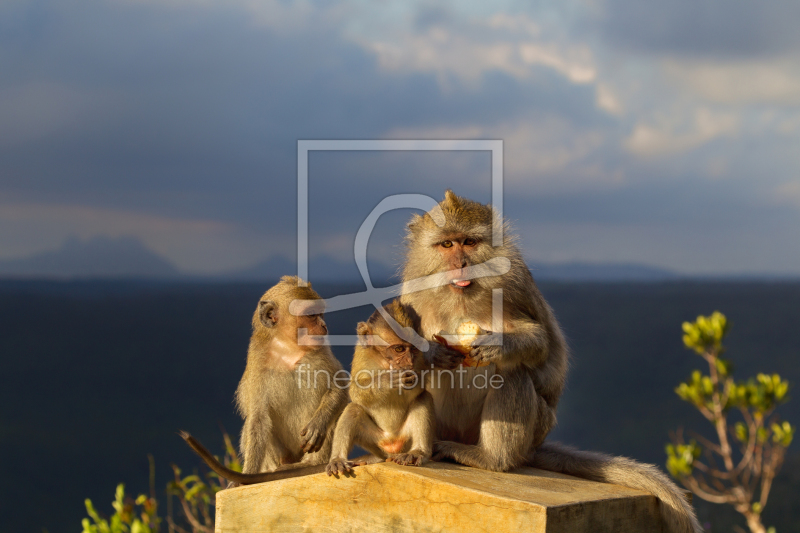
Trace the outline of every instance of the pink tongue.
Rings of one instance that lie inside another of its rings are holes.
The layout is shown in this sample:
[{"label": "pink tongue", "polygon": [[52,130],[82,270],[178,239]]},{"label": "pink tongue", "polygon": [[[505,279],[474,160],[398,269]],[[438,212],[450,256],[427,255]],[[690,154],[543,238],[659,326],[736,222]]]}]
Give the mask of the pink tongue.
[{"label": "pink tongue", "polygon": [[460,287],[465,287],[470,285],[472,281],[468,280],[458,280],[460,281],[455,281],[454,284]]}]

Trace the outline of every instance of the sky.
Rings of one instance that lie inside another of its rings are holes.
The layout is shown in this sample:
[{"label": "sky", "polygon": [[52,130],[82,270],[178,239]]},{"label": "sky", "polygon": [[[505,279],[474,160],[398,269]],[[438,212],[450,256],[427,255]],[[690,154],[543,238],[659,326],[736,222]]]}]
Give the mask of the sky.
[{"label": "sky", "polygon": [[[212,274],[243,268],[274,256],[296,257],[298,139],[498,139],[503,141],[504,214],[513,224],[529,264],[572,261],[640,263],[698,275],[757,273],[800,275],[800,31],[800,3],[793,1],[669,0],[647,4],[636,0],[563,0],[559,2],[300,1],[208,0],[3,0],[0,13],[0,261],[57,249],[71,238],[134,237],[187,273]],[[352,261],[354,234],[380,200],[396,193],[418,193],[441,199],[446,188],[484,203],[491,201],[491,159],[488,153],[313,152],[309,161],[309,253]],[[401,260],[403,227],[411,209],[382,216],[370,240],[369,257],[390,263]]]}]

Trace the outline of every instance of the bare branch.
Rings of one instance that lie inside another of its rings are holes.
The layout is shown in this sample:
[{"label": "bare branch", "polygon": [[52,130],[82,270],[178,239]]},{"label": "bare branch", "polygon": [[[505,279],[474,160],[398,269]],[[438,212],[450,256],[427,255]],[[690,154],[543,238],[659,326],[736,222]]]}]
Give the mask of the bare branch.
[{"label": "bare branch", "polygon": [[719,503],[721,504],[734,502],[735,500],[732,495],[721,494],[710,489],[706,490],[699,485],[696,479],[690,476],[686,478],[682,478],[682,482],[694,493],[705,500],[714,503]]}]

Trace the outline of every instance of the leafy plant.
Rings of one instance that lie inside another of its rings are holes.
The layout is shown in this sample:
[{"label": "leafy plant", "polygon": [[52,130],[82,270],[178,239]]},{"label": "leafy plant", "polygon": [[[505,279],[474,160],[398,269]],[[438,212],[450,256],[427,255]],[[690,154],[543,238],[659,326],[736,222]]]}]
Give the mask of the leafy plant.
[{"label": "leafy plant", "polygon": [[[767,503],[773,480],[783,464],[786,449],[791,443],[796,428],[788,422],[781,421],[774,412],[778,405],[788,400],[789,384],[777,374],[760,374],[743,382],[736,382],[733,377],[733,364],[721,356],[725,352],[723,341],[729,329],[727,318],[716,310],[711,316],[699,316],[694,323],[684,322],[683,326],[683,343],[705,359],[709,368],[708,376],[696,369],[686,382],[679,384],[675,391],[681,399],[693,405],[714,427],[718,442],[713,442],[697,434],[689,443],[685,442],[680,429],[673,437],[673,442],[666,446],[668,472],[697,496],[712,503],[729,504],[745,517],[752,533],[774,533],[774,528],[766,529],[761,520],[761,514]],[[733,423],[729,417],[733,411],[740,413],[741,419]]]},{"label": "leafy plant", "polygon": [[[215,495],[227,485],[227,480],[212,472],[206,473],[203,477],[195,473],[181,478],[182,471],[177,465],[173,464],[174,480],[168,483],[167,490],[170,506],[170,513],[167,519],[171,532],[185,533],[189,531],[178,524],[173,520],[171,512],[171,497],[176,496],[180,503],[184,518],[193,533],[214,533],[214,523]],[[225,453],[221,461],[224,465],[233,470],[241,472],[241,465],[229,435],[223,431]]]},{"label": "leafy plant", "polygon": [[84,500],[90,519],[85,517],[82,521],[83,533],[158,533],[160,520],[157,515],[157,501],[153,498],[149,498],[143,494],[139,495],[135,500],[125,496],[124,484],[120,483],[116,488],[115,499],[112,503],[115,513],[107,520],[101,517],[95,509],[90,499]]},{"label": "leafy plant", "polygon": [[[214,533],[215,494],[226,486],[227,480],[212,472],[202,476],[194,473],[181,478],[181,469],[173,464],[174,480],[167,484],[168,509],[166,519],[169,533]],[[107,519],[101,516],[96,510],[90,499],[84,500],[89,517],[82,520],[83,533],[158,533],[162,519],[158,517],[158,503],[155,496],[155,471],[153,457],[148,455],[150,462],[150,496],[140,495],[135,499],[125,496],[124,484],[119,484],[116,489],[115,499],[112,503],[115,512]],[[236,471],[242,471],[237,454],[228,434],[223,430],[225,452],[222,461],[227,467]],[[172,510],[172,496],[178,497],[182,515],[177,521],[174,517]]]}]

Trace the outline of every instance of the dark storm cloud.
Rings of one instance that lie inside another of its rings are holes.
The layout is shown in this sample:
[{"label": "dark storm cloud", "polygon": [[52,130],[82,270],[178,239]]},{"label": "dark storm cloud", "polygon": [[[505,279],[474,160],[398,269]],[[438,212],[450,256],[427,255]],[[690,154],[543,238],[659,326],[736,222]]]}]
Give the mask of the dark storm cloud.
[{"label": "dark storm cloud", "polygon": [[797,30],[797,23],[800,18],[800,3],[795,0],[779,0],[764,2],[717,0],[700,1],[690,0],[675,0],[659,2],[643,2],[636,0],[603,0],[600,5],[600,17],[587,23],[590,27],[596,24],[605,40],[629,48],[658,53],[716,56],[720,57],[741,56],[754,56],[780,53],[795,50],[800,43],[800,34]]},{"label": "dark storm cloud", "polygon": [[[398,74],[380,71],[373,56],[359,46],[343,39],[335,28],[317,23],[290,33],[255,25],[246,12],[228,8],[94,2],[70,3],[17,3],[5,7],[0,67],[4,73],[0,88],[42,86],[41,100],[60,92],[75,96],[73,116],[28,139],[0,145],[0,171],[4,176],[4,191],[27,201],[68,202],[132,209],[175,216],[207,217],[245,224],[264,224],[264,210],[273,211],[272,219],[294,214],[296,139],[301,138],[377,138],[390,129],[498,123],[539,108],[589,126],[609,119],[595,109],[592,87],[574,85],[553,73],[542,72],[536,87],[499,72],[487,72],[478,89],[442,91],[434,74]],[[20,122],[33,115],[38,103],[33,100],[28,114],[21,112]],[[360,173],[353,173],[350,182],[362,180]]]},{"label": "dark storm cloud", "polygon": [[[765,134],[761,148],[727,137],[658,159],[639,158],[623,148],[635,126],[668,99],[658,89],[621,105],[626,111],[613,116],[597,109],[597,82],[617,81],[588,55],[586,83],[573,83],[557,71],[562,51],[587,48],[584,42],[551,41],[534,33],[509,36],[491,32],[462,14],[429,4],[411,16],[410,27],[396,26],[405,60],[394,70],[380,66],[368,38],[358,42],[342,28],[349,19],[328,5],[275,21],[236,5],[201,5],[179,2],[33,2],[0,4],[0,200],[6,203],[74,206],[62,212],[80,212],[83,206],[100,208],[99,219],[117,212],[135,214],[116,222],[109,234],[122,234],[130,217],[131,232],[187,266],[216,263],[202,257],[256,248],[255,254],[283,253],[292,257],[296,214],[296,152],[298,139],[364,139],[400,136],[485,135],[506,140],[506,215],[521,224],[658,225],[664,231],[684,231],[687,225],[709,223],[737,227],[769,218],[768,190],[751,178],[773,164],[776,177],[792,171],[774,136]],[[486,154],[327,154],[311,155],[311,253],[340,254],[352,249],[352,238],[366,215],[385,195],[403,192],[424,193],[440,199],[446,186],[480,201],[490,201],[489,166]],[[791,5],[765,6],[757,18],[744,7],[715,3],[716,17],[698,15],[690,4],[639,6],[619,0],[609,0],[602,19],[593,20],[595,30],[625,47],[674,54],[736,54],[778,52],[795,43],[782,22],[765,34],[770,19],[790,17]],[[446,62],[459,56],[425,41],[437,27],[476,54],[474,80]],[[498,42],[509,50],[528,41],[540,47],[547,62],[503,71],[505,58],[492,55]],[[407,211],[382,218],[370,243],[380,255],[397,250]],[[69,225],[69,216],[37,208],[11,244],[39,239],[45,223]],[[722,192],[699,176],[708,159],[722,154],[729,167]],[[226,232],[206,236],[203,229],[168,232],[171,220],[200,221],[192,228],[223,223]],[[79,234],[94,235],[89,214]],[[433,52],[435,66],[414,61]],[[183,252],[171,243],[191,236]],[[558,163],[539,169],[538,162],[550,158]],[[784,225],[796,221],[795,217],[775,220]],[[624,177],[617,182],[610,179],[619,169]],[[568,162],[557,162],[563,150]],[[159,219],[141,222],[140,215]]]}]

